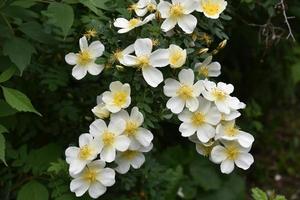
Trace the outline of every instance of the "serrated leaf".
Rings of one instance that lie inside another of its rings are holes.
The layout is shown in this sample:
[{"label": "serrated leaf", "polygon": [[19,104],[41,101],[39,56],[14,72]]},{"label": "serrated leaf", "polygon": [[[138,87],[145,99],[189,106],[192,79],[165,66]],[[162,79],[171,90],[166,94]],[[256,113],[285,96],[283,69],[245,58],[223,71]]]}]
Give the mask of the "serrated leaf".
[{"label": "serrated leaf", "polygon": [[4,117],[14,115],[16,113],[18,112],[14,109],[8,104],[7,103],[7,102],[1,99],[0,102],[0,117]]},{"label": "serrated leaf", "polygon": [[30,100],[26,95],[19,91],[14,89],[1,86],[6,102],[13,108],[19,111],[28,112],[32,112],[38,114],[40,117],[41,115],[33,106]]},{"label": "serrated leaf", "polygon": [[48,200],[49,198],[49,194],[47,189],[45,186],[38,182],[33,180],[24,185],[23,186],[18,193],[17,198],[17,200]]},{"label": "serrated leaf", "polygon": [[3,54],[9,56],[10,60],[17,66],[21,73],[23,72],[25,68],[29,65],[31,61],[31,57],[33,53],[37,53],[36,52],[33,46],[27,41],[21,38],[13,37],[15,38],[8,39],[5,43],[4,41],[3,50]]},{"label": "serrated leaf", "polygon": [[61,3],[54,2],[49,4],[47,11],[44,12],[45,15],[49,17],[49,22],[54,25],[61,29],[64,37],[65,37],[68,35],[69,31],[73,24],[74,20],[74,13],[73,8],[69,5],[62,3]]},{"label": "serrated leaf", "polygon": [[252,191],[252,196],[254,200],[268,200],[267,194],[265,192],[258,188],[254,188],[250,191]]},{"label": "serrated leaf", "polygon": [[1,73],[0,78],[0,83],[6,82],[8,80],[15,74],[16,68],[12,66],[10,67],[3,72]]},{"label": "serrated leaf", "polygon": [[[5,138],[2,134],[1,131],[0,132],[0,160],[7,166],[5,159]],[[2,126],[0,124],[0,131],[1,129],[1,127],[5,128]]]}]

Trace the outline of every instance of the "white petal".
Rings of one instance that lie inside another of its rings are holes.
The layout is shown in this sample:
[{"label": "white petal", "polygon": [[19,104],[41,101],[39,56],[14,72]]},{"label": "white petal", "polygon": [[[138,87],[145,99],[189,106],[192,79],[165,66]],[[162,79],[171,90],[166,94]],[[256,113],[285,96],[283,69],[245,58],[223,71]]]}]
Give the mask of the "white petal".
[{"label": "white petal", "polygon": [[114,185],[115,183],[115,171],[112,169],[109,168],[105,168],[101,170],[100,174],[98,179],[103,185],[108,187]]},{"label": "white petal", "polygon": [[123,59],[122,64],[126,66],[133,66],[137,65],[138,61],[136,56],[129,55],[125,55]]},{"label": "white petal", "polygon": [[190,15],[183,15],[180,19],[179,17],[178,24],[182,29],[184,31],[189,34],[191,34],[194,30],[197,24],[197,18],[192,15],[188,14]]},{"label": "white petal", "polygon": [[160,13],[162,18],[168,18],[170,16],[169,11],[172,5],[168,2],[166,1],[162,1],[158,4],[157,8]]},{"label": "white petal", "polygon": [[70,65],[76,65],[77,63],[77,55],[74,53],[70,53],[65,56],[65,61]]},{"label": "white petal", "polygon": [[79,146],[82,147],[86,145],[88,145],[92,142],[93,138],[93,136],[89,134],[81,134],[79,137]]},{"label": "white petal", "polygon": [[194,97],[193,98],[187,99],[186,102],[186,107],[192,112],[196,111],[199,105],[199,103],[198,98]]},{"label": "white petal", "polygon": [[191,113],[188,109],[186,109],[178,115],[179,120],[183,122],[191,122],[192,115],[192,111]]},{"label": "white petal", "polygon": [[247,148],[251,147],[253,142],[254,142],[254,137],[250,134],[246,132],[242,131],[239,131],[238,141],[239,143],[242,147]]},{"label": "white petal", "polygon": [[114,26],[120,28],[127,28],[129,25],[129,21],[127,19],[121,18],[117,18],[114,23]]},{"label": "white petal", "polygon": [[224,160],[221,164],[220,166],[221,170],[222,173],[229,174],[234,170],[234,162],[231,160]]},{"label": "white petal", "polygon": [[138,107],[133,107],[131,111],[131,113],[130,118],[138,124],[139,126],[143,124],[144,120],[144,118],[143,114],[139,111]]},{"label": "white petal", "polygon": [[102,71],[104,68],[104,66],[99,64],[93,63],[92,63],[87,66],[85,67],[87,67],[87,71],[92,75],[99,75]]},{"label": "white petal", "polygon": [[88,49],[88,42],[86,37],[85,36],[81,38],[80,37],[79,44],[81,51],[83,51],[87,49]]},{"label": "white petal", "polygon": [[162,81],[163,83],[163,76],[162,72],[157,69],[153,67],[149,66],[150,67],[143,68],[142,71],[143,76],[146,82],[152,87],[157,87]]},{"label": "white petal", "polygon": [[116,120],[111,120],[108,126],[109,131],[110,131],[115,134],[118,135],[119,135],[124,132],[124,131],[126,127],[126,122],[122,119],[118,119]]},{"label": "white petal", "polygon": [[177,80],[173,79],[169,79],[171,78],[165,80],[165,86],[163,87],[164,91],[164,94],[168,97],[173,97],[177,95],[177,92],[180,86],[180,84]]},{"label": "white petal", "polygon": [[83,170],[87,163],[87,161],[77,160],[72,160],[70,163],[69,169],[69,173],[72,174],[77,174],[81,172]]},{"label": "white petal", "polygon": [[65,152],[65,155],[66,157],[75,158],[77,157],[80,150],[80,148],[76,147],[68,147]]},{"label": "white petal", "polygon": [[238,167],[242,169],[246,170],[251,166],[254,161],[254,159],[252,155],[248,153],[241,153],[237,159],[236,158],[235,163],[237,166]]},{"label": "white petal", "polygon": [[136,169],[140,168],[143,164],[145,161],[145,157],[142,153],[138,153],[138,154],[131,162],[132,167]]},{"label": "white petal", "polygon": [[106,187],[102,185],[102,184],[97,181],[96,181],[92,183],[91,183],[90,187],[88,191],[90,196],[95,199],[99,197],[105,193],[107,189],[106,188]]},{"label": "white petal", "polygon": [[75,79],[80,80],[85,77],[87,73],[87,69],[84,67],[82,67],[78,65],[76,65],[72,70],[72,75]]},{"label": "white petal", "polygon": [[179,132],[180,131],[182,136],[185,137],[189,137],[193,135],[196,131],[196,128],[190,123],[182,123],[179,128]]},{"label": "white petal", "polygon": [[225,93],[230,94],[234,91],[234,86],[231,84],[226,84],[222,82],[219,82],[217,85],[217,87],[224,91]]},{"label": "white petal", "polygon": [[217,125],[221,120],[222,117],[220,112],[219,111],[216,107],[212,107],[205,117],[206,122],[207,122],[213,125]]},{"label": "white petal", "polygon": [[107,128],[105,121],[102,120],[102,119],[98,119],[96,120],[90,125],[89,130],[90,134],[94,136],[95,137],[100,137],[102,134]]},{"label": "white petal", "polygon": [[148,38],[144,38],[146,39],[137,39],[135,43],[134,44],[135,54],[138,56],[149,56],[151,54],[153,45],[152,42],[152,40]]},{"label": "white petal", "polygon": [[205,124],[203,125],[197,129],[197,136],[199,140],[203,143],[206,143],[215,136],[216,131],[214,127],[208,124]]},{"label": "white petal", "polygon": [[197,2],[195,1],[190,0],[188,1],[184,1],[183,6],[184,4],[184,14],[189,14],[193,12],[193,10],[194,12],[197,6]]},{"label": "white petal", "polygon": [[199,102],[199,105],[197,111],[199,111],[204,114],[207,114],[210,110],[211,106],[211,102],[206,100],[205,98],[201,97],[198,98]]},{"label": "white petal", "polygon": [[89,164],[88,165],[89,168],[101,169],[105,167],[106,163],[104,161],[100,160],[96,160],[94,161]]},{"label": "white petal", "polygon": [[161,26],[161,28],[164,32],[168,32],[169,31],[175,27],[177,23],[177,21],[172,18],[168,18],[166,19],[165,19]]},{"label": "white petal", "polygon": [[124,135],[122,135],[117,137],[116,136],[114,147],[115,145],[115,147],[118,151],[122,151],[122,152],[127,150],[130,144],[130,141],[128,137]]},{"label": "white petal", "polygon": [[195,97],[196,95],[196,97],[200,95],[204,90],[204,88],[203,81],[200,80],[196,82],[193,86],[193,91]]},{"label": "white petal", "polygon": [[225,114],[229,114],[230,113],[230,109],[226,103],[227,102],[221,101],[215,101],[215,103],[219,111],[225,113]]},{"label": "white petal", "polygon": [[180,83],[188,85],[190,85],[190,86],[194,84],[194,74],[193,70],[189,69],[182,69],[179,74],[178,76]]},{"label": "white petal", "polygon": [[130,168],[130,163],[126,160],[127,161],[123,160],[119,160],[117,164],[118,164],[117,168],[115,168],[116,171],[121,174],[124,174],[128,172]]},{"label": "white petal", "polygon": [[164,67],[168,65],[169,65],[169,53],[168,49],[159,49],[155,51],[151,54],[150,59],[150,65],[154,66],[155,67]]},{"label": "white petal", "polygon": [[144,146],[145,146],[145,147],[150,145],[153,139],[153,134],[148,130],[144,128],[139,128],[137,131],[137,132],[135,136],[138,141]]},{"label": "white petal", "polygon": [[89,184],[82,178],[77,178],[73,180],[72,180],[70,184],[70,190],[75,193],[76,197],[80,197],[81,196],[88,190],[89,186]]},{"label": "white petal", "polygon": [[94,59],[95,58],[102,56],[105,49],[104,45],[99,41],[95,41],[93,42],[92,42],[88,48],[88,49]]},{"label": "white petal", "polygon": [[211,152],[211,158],[212,162],[216,163],[220,163],[226,159],[226,156],[227,158],[225,151],[227,150],[222,146],[218,145],[214,147]]},{"label": "white petal", "polygon": [[178,114],[183,110],[185,103],[181,98],[175,97],[173,97],[169,99],[166,106],[167,106],[167,108],[171,110],[173,113]]},{"label": "white petal", "polygon": [[102,151],[100,155],[101,160],[103,160],[107,162],[111,162],[115,160],[116,152],[115,148],[114,148],[111,146],[105,146],[102,150]]}]

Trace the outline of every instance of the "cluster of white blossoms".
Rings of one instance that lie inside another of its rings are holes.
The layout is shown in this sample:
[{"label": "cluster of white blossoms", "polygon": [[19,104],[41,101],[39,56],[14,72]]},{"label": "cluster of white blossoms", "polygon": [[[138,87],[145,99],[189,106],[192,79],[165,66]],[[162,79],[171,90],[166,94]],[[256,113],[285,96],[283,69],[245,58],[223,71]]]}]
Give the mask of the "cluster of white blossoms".
[{"label": "cluster of white blossoms", "polygon": [[[197,152],[204,156],[208,156],[211,161],[220,165],[221,172],[228,174],[232,172],[235,166],[245,170],[249,168],[254,161],[253,157],[249,153],[254,139],[252,135],[239,129],[234,121],[242,114],[238,111],[247,106],[237,98],[232,96],[234,89],[233,85],[220,82],[216,83],[208,79],[218,77],[221,73],[221,65],[217,62],[212,62],[212,56],[208,56],[203,62],[198,62],[192,67],[186,66],[188,58],[187,50],[175,44],[171,44],[165,48],[154,49],[155,43],[149,38],[138,38],[135,42],[124,49],[114,52],[114,58],[123,66],[133,68],[141,72],[146,83],[152,87],[157,87],[164,82],[163,92],[168,99],[166,107],[179,118],[182,123],[179,128],[180,134],[195,143]],[[73,179],[69,187],[77,196],[81,196],[88,191],[89,195],[93,198],[97,198],[106,192],[106,188],[115,184],[115,171],[121,174],[127,173],[132,168],[137,169],[141,167],[145,161],[144,153],[149,152],[152,148],[153,133],[143,127],[144,117],[137,107],[132,107],[129,114],[128,110],[131,104],[131,86],[127,83],[123,84],[119,80],[110,84],[109,89],[97,97],[97,104],[92,110],[96,118],[89,128],[89,132],[79,136],[79,147],[72,146],[66,149],[65,153],[70,175]],[[158,3],[154,0],[140,0],[135,4],[131,5],[130,9],[136,13],[137,18],[127,19],[121,18],[115,19],[114,26],[119,28],[118,33],[125,33],[147,23],[156,18],[163,18],[161,29],[165,32],[169,31],[177,25],[187,34],[192,33],[197,26],[197,18],[191,14],[195,11],[202,12],[208,18],[216,19],[226,8],[227,2],[223,0],[180,0],[162,1]],[[75,65],[71,74],[78,80],[82,79],[88,72],[92,75],[99,75],[104,68],[102,64],[97,64],[97,59],[104,54],[105,46],[99,41],[94,41],[89,45],[86,36],[79,39],[80,53],[70,53],[66,55],[65,59],[68,64]],[[179,68],[178,79],[170,78],[165,79],[160,69],[164,67],[171,67],[175,73]],[[113,162],[117,165],[113,169],[105,166]],[[151,13],[141,20],[147,13]]]}]

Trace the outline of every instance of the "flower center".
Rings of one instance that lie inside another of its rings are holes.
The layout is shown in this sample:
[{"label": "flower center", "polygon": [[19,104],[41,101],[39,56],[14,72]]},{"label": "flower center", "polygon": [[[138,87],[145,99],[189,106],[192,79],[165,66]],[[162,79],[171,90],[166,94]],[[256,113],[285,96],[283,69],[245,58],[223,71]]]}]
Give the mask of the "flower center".
[{"label": "flower center", "polygon": [[226,93],[225,93],[221,90],[216,88],[216,90],[215,88],[212,92],[212,94],[216,100],[221,101],[223,101],[225,99],[226,95]]},{"label": "flower center", "polygon": [[200,112],[195,112],[197,113],[194,113],[192,117],[192,121],[193,125],[198,126],[203,125],[205,122],[205,118],[204,114]]},{"label": "flower center", "polygon": [[138,127],[137,123],[130,121],[129,120],[126,124],[126,127],[125,132],[127,136],[134,136],[138,128]]},{"label": "flower center", "polygon": [[126,102],[127,96],[127,94],[123,91],[119,91],[121,92],[116,92],[113,96],[113,104],[119,107],[123,106]]},{"label": "flower center", "polygon": [[92,149],[87,145],[86,145],[81,148],[80,149],[79,154],[79,158],[83,160],[87,160],[92,154]]},{"label": "flower center", "polygon": [[116,60],[120,61],[124,56],[122,50],[119,50],[119,49],[115,51],[113,55],[113,58]]},{"label": "flower center", "polygon": [[202,7],[205,13],[207,13],[209,15],[214,15],[219,13],[220,9],[220,5],[212,2],[211,1],[207,1],[204,3],[202,3]]},{"label": "flower center", "polygon": [[193,91],[192,87],[187,85],[182,85],[184,86],[181,86],[177,92],[177,95],[183,99],[185,100],[191,98],[193,95]]},{"label": "flower center", "polygon": [[204,76],[207,77],[208,77],[209,73],[208,67],[207,66],[203,66],[199,69],[199,73]]},{"label": "flower center", "polygon": [[86,51],[81,51],[78,56],[78,63],[81,65],[86,65],[92,61],[92,58],[90,52],[85,50]]},{"label": "flower center", "polygon": [[184,14],[184,10],[183,6],[179,3],[175,3],[177,4],[172,5],[170,9],[170,16],[174,18],[176,18],[180,17]]},{"label": "flower center", "polygon": [[115,135],[113,133],[109,132],[105,132],[102,137],[103,142],[105,146],[109,146],[113,144],[115,140]]},{"label": "flower center", "polygon": [[137,59],[137,64],[138,68],[142,69],[145,68],[149,66],[150,61],[148,56],[139,56]]},{"label": "flower center", "polygon": [[236,159],[238,156],[240,152],[239,151],[238,147],[237,147],[233,145],[226,147],[226,151],[227,159],[232,160],[236,160]]},{"label": "flower center", "polygon": [[129,28],[133,28],[137,26],[141,21],[139,19],[135,18],[134,18],[130,20],[129,23]]},{"label": "flower center", "polygon": [[122,157],[128,160],[132,160],[133,158],[137,156],[138,152],[136,151],[129,150],[125,151],[123,154],[122,152]]},{"label": "flower center", "polygon": [[236,136],[238,133],[238,129],[237,128],[233,126],[228,126],[230,127],[226,127],[225,132],[226,135],[232,137]]},{"label": "flower center", "polygon": [[150,12],[154,12],[156,9],[156,5],[152,3],[151,3],[147,5],[147,10]]},{"label": "flower center", "polygon": [[96,171],[91,169],[87,169],[85,173],[84,172],[84,176],[83,176],[85,180],[91,183],[91,182],[95,182],[96,181],[96,177],[97,175]]},{"label": "flower center", "polygon": [[183,59],[183,54],[180,52],[178,51],[170,55],[170,64],[172,65],[176,65],[179,61]]}]

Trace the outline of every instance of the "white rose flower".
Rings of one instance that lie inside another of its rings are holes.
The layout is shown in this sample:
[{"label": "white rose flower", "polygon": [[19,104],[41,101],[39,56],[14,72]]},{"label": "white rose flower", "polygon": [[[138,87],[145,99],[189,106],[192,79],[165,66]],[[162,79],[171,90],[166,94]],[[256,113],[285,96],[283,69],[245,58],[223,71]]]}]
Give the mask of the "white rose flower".
[{"label": "white rose flower", "polygon": [[81,173],[76,175],[72,175],[72,178],[74,178],[71,182],[70,186],[70,190],[75,193],[76,197],[80,197],[81,196],[88,191],[88,192],[90,196],[91,197],[95,199],[102,195],[107,191],[106,187],[112,186],[115,182],[115,172],[114,170],[109,168],[105,168],[105,162],[100,160],[96,160],[87,165],[87,166]]},{"label": "white rose flower", "polygon": [[118,33],[123,34],[121,33],[126,33],[136,28],[144,25],[145,24],[146,24],[154,19],[155,19],[155,14],[151,14],[148,16],[143,20],[142,20],[138,18],[133,18],[129,20],[128,20],[124,18],[117,18],[114,23],[114,26],[121,29],[118,30]]},{"label": "white rose flower", "polygon": [[231,110],[229,114],[222,113],[222,121],[232,121],[241,116],[241,113],[239,111],[235,110]]},{"label": "white rose flower", "polygon": [[178,75],[179,81],[178,81],[174,79],[167,79],[165,82],[164,90],[164,94],[168,97],[172,97],[168,100],[167,104],[167,108],[169,108],[173,113],[178,114],[183,110],[185,106],[192,112],[196,111],[199,105],[199,103],[198,98],[202,91],[204,90],[203,81],[197,81],[194,85],[194,74],[193,70],[189,69],[182,69]]},{"label": "white rose flower", "polygon": [[139,110],[137,107],[133,107],[131,111],[131,112],[130,116],[127,111],[123,110],[117,113],[112,115],[111,118],[113,120],[123,119],[126,123],[126,127],[123,133],[124,134],[131,140],[129,148],[131,150],[135,150],[141,147],[142,146],[147,147],[145,146],[149,146],[153,139],[153,134],[148,130],[142,127],[141,127],[144,121],[144,119],[143,115]]},{"label": "white rose flower", "polygon": [[234,142],[224,142],[224,147],[220,145],[215,146],[212,150],[210,159],[215,163],[219,164],[220,163],[221,172],[227,174],[231,173],[234,169],[234,165],[244,170],[246,170],[251,166],[254,161],[254,160],[253,156],[249,153],[250,148],[245,148],[239,145],[238,143]]},{"label": "white rose flower", "polygon": [[72,75],[75,79],[79,80],[85,77],[88,71],[91,75],[99,75],[105,67],[103,65],[97,64],[95,62],[98,57],[102,56],[105,49],[104,45],[99,41],[95,41],[88,45],[88,42],[85,36],[81,38],[80,38],[79,42],[80,48],[80,52],[75,54],[76,53],[70,53],[65,56],[65,61],[70,65],[75,65],[75,66],[72,71]]},{"label": "white rose flower", "polygon": [[213,19],[218,19],[221,13],[225,10],[227,5],[227,1],[223,0],[197,0],[199,1],[199,5],[197,11],[202,12],[203,12],[206,17]]},{"label": "white rose flower", "polygon": [[119,165],[115,169],[118,173],[123,174],[127,173],[129,170],[131,165],[134,169],[137,169],[141,167],[145,161],[145,156],[142,154],[148,152],[153,148],[153,144],[152,143],[147,147],[140,147],[139,149],[135,150],[128,150],[124,152],[120,152],[118,153],[116,159],[116,163]]},{"label": "white rose flower", "polygon": [[127,66],[132,66],[142,71],[143,76],[146,82],[152,87],[157,87],[162,81],[163,83],[163,73],[156,68],[168,66],[169,62],[169,51],[166,49],[159,49],[153,52],[152,53],[153,45],[152,40],[148,38],[144,38],[146,39],[137,39],[135,43],[134,42],[134,47],[136,56],[130,55],[126,55],[124,58],[124,65]]},{"label": "white rose flower", "polygon": [[131,101],[130,92],[131,94],[131,89],[129,84],[123,84],[119,81],[114,81],[116,82],[112,82],[109,87],[111,91],[107,91],[103,93],[102,101],[104,102],[106,107],[110,112],[114,113],[119,112],[122,108],[126,108],[130,105]]},{"label": "white rose flower", "polygon": [[211,102],[208,101],[201,97],[199,99],[199,105],[197,109],[193,112],[190,111],[186,109],[181,113],[177,116],[183,123],[180,125],[179,130],[181,133],[183,137],[189,137],[195,134],[196,132],[198,138],[202,143],[206,143],[211,139],[215,137],[216,131],[215,127],[214,126],[218,124],[220,122],[221,118],[221,114],[216,107],[211,105]]},{"label": "white rose flower", "polygon": [[181,29],[185,32],[189,34],[191,34],[194,30],[197,24],[197,18],[190,14],[196,9],[197,5],[197,2],[193,0],[172,0],[172,4],[166,1],[161,1],[158,6],[157,8],[160,13],[162,18],[165,19],[161,27],[164,32],[166,32],[172,29],[178,24]]},{"label": "white rose flower", "polygon": [[90,134],[81,134],[79,138],[79,147],[68,147],[65,152],[66,160],[66,161],[70,166],[69,165],[69,170],[70,174],[77,174],[81,172],[88,163],[95,159],[100,152],[101,150],[94,139]]},{"label": "white rose flower", "polygon": [[219,62],[212,62],[212,56],[208,56],[203,62],[203,63],[200,62],[195,64],[195,70],[198,71],[199,74],[205,77],[218,77],[221,73],[221,66]]},{"label": "white rose flower", "polygon": [[124,58],[125,56],[130,54],[134,52],[134,45],[132,45],[134,44],[130,45],[126,48],[123,50],[118,50],[114,53],[114,57],[123,65],[124,65]]},{"label": "white rose flower", "polygon": [[131,7],[135,12],[137,15],[138,16],[142,17],[146,15],[148,12],[152,12],[156,11],[157,7],[157,2],[154,0],[139,0],[137,3],[132,5]]},{"label": "white rose flower", "polygon": [[220,112],[222,112],[226,114],[229,114],[231,110],[235,110],[240,108],[241,104],[240,105],[241,102],[235,97],[231,97],[230,95],[234,90],[234,86],[231,84],[226,84],[222,82],[219,82],[216,86],[216,83],[206,80],[205,79],[204,83],[204,87],[207,89],[202,92],[203,95],[207,100],[215,102],[216,105]]},{"label": "white rose flower", "polygon": [[193,136],[189,137],[189,140],[196,144],[196,149],[197,153],[198,153],[203,156],[208,157],[210,154],[213,147],[219,144],[219,143],[220,142],[211,140],[206,143],[204,143],[200,142],[197,136],[195,135],[191,135]]},{"label": "white rose flower", "polygon": [[107,162],[111,162],[115,160],[116,153],[116,149],[118,151],[126,151],[130,145],[130,141],[128,137],[122,134],[124,131],[126,126],[126,122],[125,121],[121,119],[115,120],[111,120],[108,126],[106,125],[105,121],[104,121],[100,119],[96,119],[90,126],[90,134],[94,136],[96,142],[100,149],[100,156],[101,160],[103,160]]},{"label": "white rose flower", "polygon": [[186,62],[187,54],[186,50],[184,50],[180,47],[176,45],[172,44],[171,44],[169,48],[169,57],[170,67],[173,68],[178,68],[182,67],[185,63]]},{"label": "white rose flower", "polygon": [[251,147],[253,142],[254,142],[254,137],[250,134],[246,132],[239,130],[239,128],[235,126],[235,122],[233,121],[222,124],[219,124],[216,129],[216,139],[221,139],[229,141],[237,141],[242,147],[247,148]]}]

